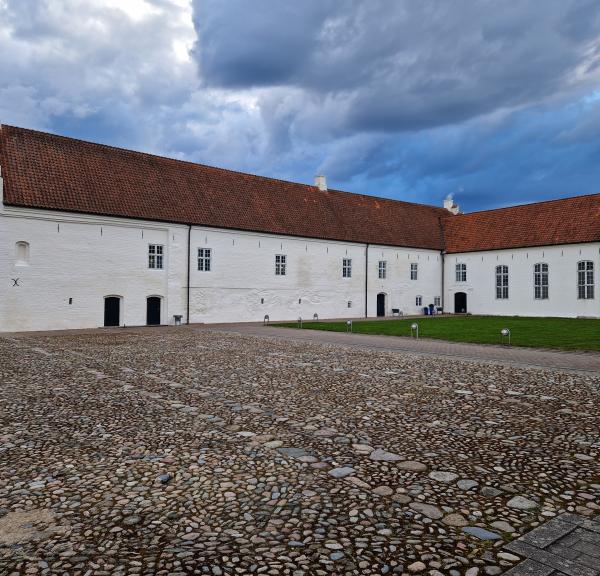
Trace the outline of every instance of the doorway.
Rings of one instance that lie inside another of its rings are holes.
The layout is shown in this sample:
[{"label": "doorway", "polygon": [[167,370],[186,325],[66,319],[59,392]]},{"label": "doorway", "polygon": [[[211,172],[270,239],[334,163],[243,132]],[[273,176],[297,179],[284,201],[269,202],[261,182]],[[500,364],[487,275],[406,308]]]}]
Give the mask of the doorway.
[{"label": "doorway", "polygon": [[156,296],[152,296],[147,298],[147,325],[160,325],[161,317],[161,298]]},{"label": "doorway", "polygon": [[379,293],[377,296],[377,317],[381,317],[385,316],[386,308],[386,295],[383,293]]},{"label": "doorway", "polygon": [[104,298],[104,327],[115,326],[120,326],[120,298],[114,296]]},{"label": "doorway", "polygon": [[467,312],[467,297],[466,293],[462,292],[457,292],[454,296],[454,306],[455,310],[454,311],[456,314],[463,313],[463,314]]}]

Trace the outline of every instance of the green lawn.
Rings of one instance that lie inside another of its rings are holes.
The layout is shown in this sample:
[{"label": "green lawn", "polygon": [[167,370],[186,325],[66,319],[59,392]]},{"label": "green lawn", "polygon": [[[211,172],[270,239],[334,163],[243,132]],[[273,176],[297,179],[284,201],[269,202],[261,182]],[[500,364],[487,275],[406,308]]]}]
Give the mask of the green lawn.
[{"label": "green lawn", "polygon": [[[353,321],[353,332],[357,333],[402,336],[410,336],[410,325],[416,321],[419,326],[419,337],[454,341],[493,344],[500,344],[500,330],[505,327],[511,330],[511,344],[517,346],[589,350],[600,350],[600,320],[596,319],[545,318],[527,317],[468,316],[447,317],[423,317],[415,319],[397,319],[370,321]],[[304,329],[312,329],[346,332],[346,322],[341,322],[303,322]],[[278,324],[296,328],[296,323]]]}]

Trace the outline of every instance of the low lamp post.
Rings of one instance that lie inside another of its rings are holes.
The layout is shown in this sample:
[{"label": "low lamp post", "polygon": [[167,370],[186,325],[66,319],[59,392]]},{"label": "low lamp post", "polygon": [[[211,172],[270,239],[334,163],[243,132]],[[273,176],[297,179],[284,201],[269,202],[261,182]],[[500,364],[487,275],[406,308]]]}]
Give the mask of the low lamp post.
[{"label": "low lamp post", "polygon": [[411,337],[415,337],[417,340],[419,337],[419,327],[417,323],[416,322],[412,324],[411,325]]},{"label": "low lamp post", "polygon": [[353,324],[351,320],[348,320],[346,323],[346,332],[348,333],[352,333],[353,329]]},{"label": "low lamp post", "polygon": [[506,344],[511,345],[511,334],[510,329],[506,328],[504,328],[500,331],[501,337],[501,341],[503,345]]}]

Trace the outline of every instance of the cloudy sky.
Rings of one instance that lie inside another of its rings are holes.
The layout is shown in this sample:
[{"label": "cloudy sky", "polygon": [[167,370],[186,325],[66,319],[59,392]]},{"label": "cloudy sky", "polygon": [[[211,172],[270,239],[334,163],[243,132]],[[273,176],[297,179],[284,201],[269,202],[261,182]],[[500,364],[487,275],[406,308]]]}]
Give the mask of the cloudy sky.
[{"label": "cloudy sky", "polygon": [[600,191],[600,1],[591,0],[302,0],[0,0],[0,122],[311,184],[315,173],[326,173],[331,188],[436,204],[452,193],[464,209],[471,210]]}]

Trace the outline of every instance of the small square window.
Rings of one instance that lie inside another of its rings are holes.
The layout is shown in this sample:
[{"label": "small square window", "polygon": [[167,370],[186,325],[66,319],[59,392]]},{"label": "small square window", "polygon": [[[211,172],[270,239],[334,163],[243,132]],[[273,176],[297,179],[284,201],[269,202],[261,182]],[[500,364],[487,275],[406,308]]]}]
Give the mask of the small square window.
[{"label": "small square window", "polygon": [[209,248],[198,248],[198,270],[206,272],[211,271],[212,250]]},{"label": "small square window", "polygon": [[286,269],[287,259],[286,255],[275,255],[275,275],[283,276],[286,275]]},{"label": "small square window", "polygon": [[161,245],[150,244],[148,252],[148,267],[151,269],[163,269],[163,259],[164,253],[163,246]]},{"label": "small square window", "polygon": [[352,275],[352,259],[346,258],[343,259],[342,274],[343,278],[350,278]]}]

